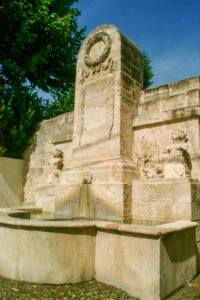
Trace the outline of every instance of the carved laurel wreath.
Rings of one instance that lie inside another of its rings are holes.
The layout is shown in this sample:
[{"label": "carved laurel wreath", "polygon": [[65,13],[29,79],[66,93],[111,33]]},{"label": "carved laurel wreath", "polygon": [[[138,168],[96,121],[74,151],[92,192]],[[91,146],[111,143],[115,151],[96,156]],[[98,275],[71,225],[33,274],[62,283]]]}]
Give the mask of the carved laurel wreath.
[{"label": "carved laurel wreath", "polygon": [[[95,67],[106,60],[106,59],[109,55],[111,48],[111,39],[109,35],[107,33],[103,32],[99,32],[90,38],[86,44],[85,50],[84,61],[85,63],[89,68],[94,67]],[[103,41],[105,45],[105,47],[102,54],[96,59],[91,59],[89,56],[90,51],[94,44],[95,44],[100,41]]]}]

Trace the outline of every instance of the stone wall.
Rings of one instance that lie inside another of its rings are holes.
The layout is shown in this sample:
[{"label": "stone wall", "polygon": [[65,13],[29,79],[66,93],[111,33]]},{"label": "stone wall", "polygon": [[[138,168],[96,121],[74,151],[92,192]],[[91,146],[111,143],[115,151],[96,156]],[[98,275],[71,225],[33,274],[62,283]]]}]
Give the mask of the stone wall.
[{"label": "stone wall", "polygon": [[2,157],[0,157],[0,207],[18,207],[22,205],[24,197],[24,193],[23,191],[25,179],[26,171],[26,161],[22,160]]},{"label": "stone wall", "polygon": [[72,137],[73,131],[73,111],[48,120],[41,122],[37,131],[34,136],[33,141],[31,146],[25,154],[25,158],[29,163],[29,170],[24,190],[25,191],[24,206],[36,206],[36,194],[41,185],[43,185],[49,181],[54,169],[54,160],[53,156],[56,150],[60,150],[63,154],[63,167],[68,167],[66,166],[70,163],[71,157]]},{"label": "stone wall", "polygon": [[133,220],[153,221],[200,220],[199,180],[200,176],[200,137],[199,133],[200,101],[200,77],[189,78],[142,91],[142,56],[139,48],[120,32],[115,26],[107,24],[96,28],[85,39],[80,49],[77,62],[75,104],[74,112],[62,115],[47,121],[42,122],[35,136],[31,152],[28,175],[25,187],[25,200],[24,205],[41,207],[46,210],[55,211],[64,214],[69,218],[79,217],[83,214],[89,218],[129,222]]},{"label": "stone wall", "polygon": [[132,215],[133,219],[148,219],[160,221],[168,221],[185,219],[190,220],[200,220],[200,214],[199,183],[200,175],[200,149],[199,122],[200,110],[199,106],[200,98],[200,77],[193,77],[157,87],[141,92],[140,103],[138,107],[138,115],[134,118],[133,123],[134,140],[133,147],[133,159],[135,159],[140,169],[141,180],[133,182],[132,193]]},{"label": "stone wall", "polygon": [[[190,178],[193,180],[199,180],[200,174],[199,127],[199,77],[194,77],[144,91],[140,92],[140,102],[138,106],[138,114],[133,119],[133,138],[132,160],[139,166],[141,180],[134,180],[132,188],[132,217],[138,219],[145,219],[149,216],[149,212],[152,211],[152,219],[156,219],[156,216],[163,220],[190,219],[198,220],[199,216],[199,188],[197,182],[193,182],[193,189],[188,182],[188,195],[192,194],[192,190],[197,192],[193,192],[196,200],[192,201],[194,208],[187,210],[190,206],[190,202],[187,197],[187,193],[182,195],[186,185],[181,178],[169,178],[167,182],[164,177],[163,170],[164,163],[166,158],[165,149],[173,144],[171,134],[175,131],[183,131],[187,137],[187,150],[190,158],[191,166],[191,174]],[[36,191],[41,185],[48,181],[48,178],[55,175],[55,185],[57,179],[56,174],[52,175],[54,169],[53,162],[53,156],[56,149],[61,150],[63,157],[63,170],[70,169],[73,153],[72,141],[73,135],[73,112],[42,122],[35,136],[29,166],[29,172],[25,188],[25,205],[35,205],[36,201]],[[98,173],[104,172],[106,166],[99,166]],[[179,191],[174,191],[172,196],[173,187],[180,186]],[[117,171],[112,176],[120,179]],[[67,180],[73,182],[73,174]],[[130,181],[126,181],[127,176],[123,179],[128,185]],[[176,102],[175,99],[179,99],[179,106]],[[164,190],[169,189],[169,194]],[[179,183],[173,182],[178,179]],[[90,151],[87,156],[90,157]]]},{"label": "stone wall", "polygon": [[195,179],[200,179],[200,147],[199,124],[200,109],[199,105],[200,101],[200,77],[194,77],[174,82],[154,88],[142,91],[140,97],[140,103],[138,109],[138,115],[134,118],[133,123],[134,134],[133,157],[139,159],[140,162],[146,158],[154,162],[154,164],[162,162],[163,150],[172,143],[171,135],[174,130],[182,130],[187,136],[188,151],[191,159],[191,167],[192,177]]}]

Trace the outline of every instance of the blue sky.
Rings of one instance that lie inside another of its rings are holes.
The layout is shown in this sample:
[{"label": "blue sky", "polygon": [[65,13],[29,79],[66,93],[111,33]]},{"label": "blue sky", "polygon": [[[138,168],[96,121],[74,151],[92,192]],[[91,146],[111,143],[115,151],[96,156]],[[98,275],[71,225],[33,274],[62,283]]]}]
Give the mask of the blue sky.
[{"label": "blue sky", "polygon": [[80,0],[76,5],[82,13],[78,19],[79,27],[87,26],[86,35],[96,27],[103,24],[109,23],[114,25],[134,42],[151,57],[153,70],[154,71],[153,86],[159,85],[189,77],[200,75],[200,0]]}]

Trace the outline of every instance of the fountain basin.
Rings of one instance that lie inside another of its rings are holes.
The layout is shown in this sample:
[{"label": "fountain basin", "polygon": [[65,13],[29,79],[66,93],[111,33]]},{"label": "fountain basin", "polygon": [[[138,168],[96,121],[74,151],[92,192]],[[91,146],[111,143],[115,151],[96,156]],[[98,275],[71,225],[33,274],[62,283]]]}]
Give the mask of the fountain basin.
[{"label": "fountain basin", "polygon": [[0,275],[11,279],[42,283],[56,284],[82,282],[94,278],[100,281],[123,289],[131,295],[144,299],[162,299],[194,277],[196,273],[195,230],[197,223],[184,221],[152,226],[136,224],[125,224],[114,222],[90,220],[70,220],[51,221],[23,219],[22,215],[31,214],[27,211],[9,209],[0,211],[0,238],[2,242],[0,249]]}]

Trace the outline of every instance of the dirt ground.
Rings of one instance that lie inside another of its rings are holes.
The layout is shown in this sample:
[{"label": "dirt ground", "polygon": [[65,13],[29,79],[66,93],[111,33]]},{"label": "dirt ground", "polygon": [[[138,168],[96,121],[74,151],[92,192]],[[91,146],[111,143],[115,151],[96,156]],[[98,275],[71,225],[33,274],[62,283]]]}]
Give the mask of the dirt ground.
[{"label": "dirt ground", "polygon": [[[39,299],[46,300],[55,299],[64,300],[73,299],[78,300],[85,299],[112,300],[116,299],[121,300],[125,300],[138,299],[129,296],[123,291],[112,286],[107,285],[101,283],[94,280],[93,281],[76,284],[54,285],[31,284],[26,282],[21,282],[10,280],[0,277],[0,300],[18,300],[27,299],[34,300]],[[187,284],[172,295],[166,299],[170,300],[200,300],[200,273],[195,279]]]}]

